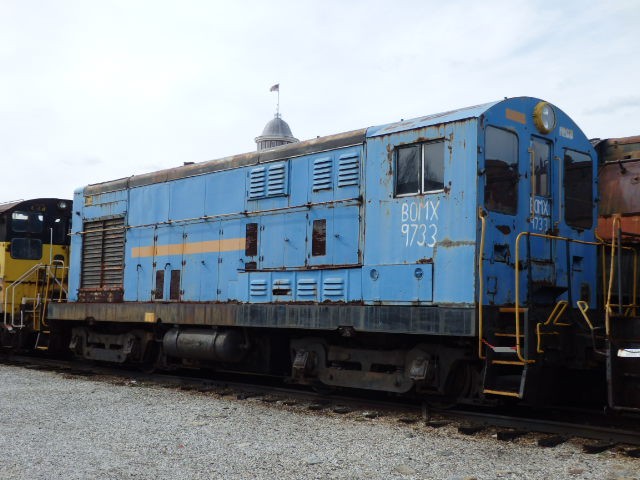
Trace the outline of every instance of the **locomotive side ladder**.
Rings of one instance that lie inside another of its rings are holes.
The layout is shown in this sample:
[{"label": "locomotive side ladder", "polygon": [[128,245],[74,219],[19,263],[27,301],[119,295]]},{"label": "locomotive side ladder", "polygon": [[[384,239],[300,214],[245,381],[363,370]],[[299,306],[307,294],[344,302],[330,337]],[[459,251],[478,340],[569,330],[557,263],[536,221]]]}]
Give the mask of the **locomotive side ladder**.
[{"label": "locomotive side ladder", "polygon": [[[622,235],[620,216],[613,218],[612,226],[610,266],[608,279],[604,283],[606,289],[605,294],[605,323],[607,342],[606,350],[607,368],[608,404],[612,409],[626,411],[640,411],[640,312],[637,304],[638,292],[638,254],[637,250],[622,245]],[[628,303],[623,303],[622,254],[623,249],[632,251],[633,275],[630,299]],[[617,282],[617,303],[612,303],[613,284]]]},{"label": "locomotive side ladder", "polygon": [[[481,207],[477,213],[481,223],[480,251],[478,258],[479,297],[478,302],[478,355],[485,363],[483,385],[483,394],[517,398],[523,398],[528,368],[528,363],[522,354],[522,346],[526,350],[528,346],[528,341],[524,333],[527,329],[529,312],[527,308],[501,307],[497,318],[492,318],[490,322],[485,320],[483,300],[484,294],[484,249],[486,230],[486,220],[487,214]],[[512,319],[517,310],[516,322]]]},{"label": "locomotive side ladder", "polygon": [[[544,356],[545,348],[558,348],[557,341],[561,336],[565,327],[571,324],[560,321],[569,305],[566,300],[557,301],[550,313],[541,318],[533,319],[533,312],[527,307],[522,307],[519,302],[520,294],[519,268],[520,262],[518,247],[520,238],[525,235],[541,236],[550,240],[567,240],[562,238],[524,232],[516,238],[515,281],[515,306],[506,306],[500,307],[496,316],[488,321],[484,319],[483,304],[484,275],[483,270],[483,254],[479,255],[478,264],[479,292],[479,322],[478,349],[480,358],[485,361],[483,394],[524,399],[527,382],[527,378],[532,372],[533,365]],[[480,251],[484,253],[484,239],[486,224],[485,213],[481,210],[479,214],[482,229]]]}]

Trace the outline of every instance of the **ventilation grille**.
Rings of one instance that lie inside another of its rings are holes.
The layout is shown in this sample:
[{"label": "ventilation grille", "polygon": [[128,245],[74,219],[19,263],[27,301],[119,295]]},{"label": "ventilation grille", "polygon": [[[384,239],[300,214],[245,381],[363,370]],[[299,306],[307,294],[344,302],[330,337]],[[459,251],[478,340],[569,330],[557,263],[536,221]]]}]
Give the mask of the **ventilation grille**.
[{"label": "ventilation grille", "polygon": [[329,157],[322,157],[324,158],[319,158],[314,161],[313,170],[313,185],[312,187],[313,191],[327,190],[332,188],[332,159]]},{"label": "ventilation grille", "polygon": [[251,199],[265,197],[266,171],[265,166],[252,169],[250,172],[249,187],[248,197]]},{"label": "ventilation grille", "polygon": [[286,186],[286,175],[285,164],[281,163],[270,166],[268,170],[268,179],[267,196],[272,196],[285,195],[287,191]]},{"label": "ventilation grille", "polygon": [[297,297],[311,297],[315,298],[317,295],[317,283],[315,279],[299,279],[297,283]]},{"label": "ventilation grille", "polygon": [[277,279],[273,281],[272,290],[272,294],[275,296],[281,295],[282,296],[291,296],[291,281],[288,279]]},{"label": "ventilation grille", "polygon": [[248,199],[258,199],[268,197],[287,195],[287,175],[285,163],[280,163],[266,167],[262,166],[251,169],[249,173]]},{"label": "ventilation grille", "polygon": [[359,179],[359,158],[357,154],[351,154],[349,155],[344,155],[339,157],[338,187],[344,187],[358,185]]},{"label": "ventilation grille", "polygon": [[323,296],[328,297],[344,297],[344,280],[341,278],[326,278],[323,283]]},{"label": "ventilation grille", "polygon": [[263,296],[267,295],[267,281],[262,279],[257,279],[255,280],[251,280],[250,285],[250,296]]},{"label": "ventilation grille", "polygon": [[81,288],[121,287],[123,282],[125,233],[124,226],[124,217],[105,220],[86,222],[83,227],[84,234],[83,238],[81,284]]}]

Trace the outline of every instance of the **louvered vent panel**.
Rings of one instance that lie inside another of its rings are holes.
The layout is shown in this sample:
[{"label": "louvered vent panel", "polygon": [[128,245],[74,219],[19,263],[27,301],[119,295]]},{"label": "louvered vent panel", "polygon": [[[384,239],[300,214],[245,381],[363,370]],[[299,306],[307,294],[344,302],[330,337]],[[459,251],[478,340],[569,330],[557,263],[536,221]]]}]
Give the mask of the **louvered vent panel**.
[{"label": "louvered vent panel", "polygon": [[83,249],[82,255],[81,288],[120,287],[123,283],[125,235],[124,224],[124,217],[84,223]]},{"label": "louvered vent panel", "polygon": [[256,280],[251,280],[250,285],[250,296],[265,296],[267,293],[267,281],[262,279],[254,279]]},{"label": "louvered vent panel", "polygon": [[323,296],[330,297],[344,297],[344,280],[341,278],[326,278],[323,283]]},{"label": "louvered vent panel", "polygon": [[332,187],[332,159],[329,157],[322,157],[324,158],[319,158],[314,161],[313,170],[313,183],[312,190],[317,191],[331,189]]},{"label": "louvered vent panel", "polygon": [[287,191],[286,179],[286,175],[285,164],[282,163],[278,164],[272,165],[268,168],[267,183],[267,196],[285,195]]},{"label": "louvered vent panel", "polygon": [[297,283],[297,296],[306,298],[311,297],[316,297],[317,293],[317,283],[315,279],[299,279]]},{"label": "louvered vent panel", "polygon": [[272,289],[272,294],[275,296],[287,296],[291,295],[291,281],[288,279],[278,279],[273,282]]},{"label": "louvered vent panel", "polygon": [[357,154],[352,154],[350,155],[344,155],[339,157],[338,187],[342,187],[358,185],[359,179],[359,158]]},{"label": "louvered vent panel", "polygon": [[251,199],[260,198],[265,196],[266,172],[266,167],[259,167],[251,170],[250,172],[248,197]]}]

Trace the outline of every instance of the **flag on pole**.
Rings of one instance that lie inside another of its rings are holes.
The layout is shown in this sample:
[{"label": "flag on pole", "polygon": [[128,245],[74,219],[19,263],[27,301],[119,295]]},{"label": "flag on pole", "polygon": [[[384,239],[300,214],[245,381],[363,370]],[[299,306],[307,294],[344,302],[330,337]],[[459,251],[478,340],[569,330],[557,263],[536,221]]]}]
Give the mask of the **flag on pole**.
[{"label": "flag on pole", "polygon": [[273,85],[270,89],[270,92],[278,91],[279,93],[279,84],[277,84]]}]

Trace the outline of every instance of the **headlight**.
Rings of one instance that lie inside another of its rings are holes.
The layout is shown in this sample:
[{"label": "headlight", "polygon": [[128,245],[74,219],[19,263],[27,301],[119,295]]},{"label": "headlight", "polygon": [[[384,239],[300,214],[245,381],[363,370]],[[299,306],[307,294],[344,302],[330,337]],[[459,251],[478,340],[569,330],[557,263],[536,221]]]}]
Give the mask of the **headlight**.
[{"label": "headlight", "polygon": [[535,107],[533,112],[534,124],[540,133],[547,134],[551,132],[556,127],[556,115],[552,106],[546,102],[539,102]]},{"label": "headlight", "polygon": [[68,205],[66,201],[58,201],[57,206],[60,210],[66,210],[68,207]]}]

